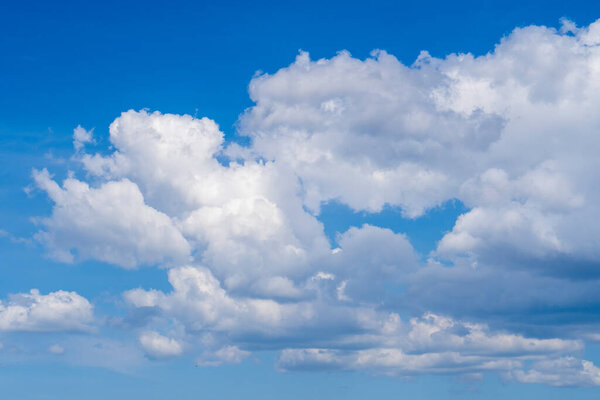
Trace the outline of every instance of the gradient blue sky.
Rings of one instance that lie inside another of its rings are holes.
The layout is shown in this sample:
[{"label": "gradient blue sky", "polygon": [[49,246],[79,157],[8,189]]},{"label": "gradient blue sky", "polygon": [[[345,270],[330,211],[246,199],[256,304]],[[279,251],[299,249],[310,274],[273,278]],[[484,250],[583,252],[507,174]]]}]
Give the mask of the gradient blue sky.
[{"label": "gradient blue sky", "polygon": [[[32,170],[47,168],[59,183],[73,170],[78,179],[95,184],[73,157],[73,130],[79,125],[93,132],[96,141],[89,153],[111,154],[108,127],[122,112],[132,109],[207,117],[217,122],[228,143],[237,142],[246,147],[252,140],[240,134],[239,115],[254,104],[247,91],[251,80],[262,73],[272,74],[293,63],[300,49],[309,53],[312,60],[329,59],[345,49],[356,59],[365,60],[375,48],[384,50],[409,67],[424,49],[439,60],[452,53],[486,54],[516,28],[532,25],[560,28],[560,18],[567,18],[584,28],[600,17],[600,4],[592,1],[419,1],[187,2],[78,1],[40,2],[1,0],[0,13],[0,299],[9,305],[9,295],[37,289],[44,295],[58,290],[75,291],[94,306],[93,332],[58,332],[54,329],[0,329],[0,397],[26,399],[132,398],[229,399],[392,399],[399,398],[422,399],[596,399],[600,389],[584,385],[555,387],[540,383],[518,383],[494,372],[475,377],[449,372],[390,377],[375,369],[344,371],[334,368],[307,367],[285,372],[277,371],[279,345],[242,339],[237,344],[253,353],[239,364],[204,367],[194,366],[200,350],[196,349],[170,360],[151,360],[140,351],[137,338],[144,317],[127,308],[121,293],[137,288],[171,291],[165,267],[155,266],[127,270],[93,258],[66,263],[48,258],[46,246],[33,237],[42,225],[33,218],[52,216],[53,202],[33,184]],[[519,308],[513,319],[508,312],[486,312],[486,304],[468,308],[461,302],[480,301],[480,297],[458,301],[429,297],[416,282],[420,295],[411,297],[413,304],[406,306],[405,290],[390,283],[384,287],[390,298],[377,304],[378,311],[399,313],[406,320],[427,311],[488,325],[495,331],[543,339],[582,340],[586,348],[574,356],[600,364],[600,347],[592,337],[598,326],[599,298],[592,296],[548,304],[544,296]],[[325,202],[317,216],[332,247],[338,247],[343,232],[366,223],[407,235],[421,263],[425,263],[441,238],[452,230],[458,216],[471,210],[462,200],[448,199],[413,219],[402,215],[402,202],[373,211],[350,205],[342,200]],[[578,282],[587,281],[581,291],[589,294],[598,289],[598,241],[592,241],[578,258],[557,258],[560,272],[551,285],[556,292],[578,291]],[[119,343],[137,353],[120,367],[104,361],[120,350],[102,351],[106,343]],[[59,356],[46,350],[54,343],[76,343]],[[523,262],[541,269],[555,261],[534,257]],[[513,290],[530,285],[514,272]],[[545,291],[546,280],[524,290]],[[499,291],[511,302],[512,291]],[[579,261],[587,266],[569,268]],[[498,256],[491,249],[485,257]]]}]

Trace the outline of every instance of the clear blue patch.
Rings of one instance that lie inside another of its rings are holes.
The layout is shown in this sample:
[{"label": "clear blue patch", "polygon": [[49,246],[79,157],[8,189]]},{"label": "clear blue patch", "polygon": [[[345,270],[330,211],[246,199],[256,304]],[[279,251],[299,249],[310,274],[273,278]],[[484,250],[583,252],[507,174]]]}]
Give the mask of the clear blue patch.
[{"label": "clear blue patch", "polygon": [[431,209],[424,215],[415,219],[410,219],[403,217],[399,208],[386,206],[380,213],[372,213],[364,211],[356,212],[346,205],[336,201],[330,202],[323,205],[318,219],[324,224],[325,233],[333,245],[337,245],[337,234],[345,232],[351,227],[360,227],[364,224],[368,224],[389,229],[396,233],[403,233],[407,235],[411,243],[418,253],[425,257],[435,248],[437,243],[445,233],[451,231],[458,216],[468,211],[467,207],[461,202],[457,200],[451,200],[438,207]]}]

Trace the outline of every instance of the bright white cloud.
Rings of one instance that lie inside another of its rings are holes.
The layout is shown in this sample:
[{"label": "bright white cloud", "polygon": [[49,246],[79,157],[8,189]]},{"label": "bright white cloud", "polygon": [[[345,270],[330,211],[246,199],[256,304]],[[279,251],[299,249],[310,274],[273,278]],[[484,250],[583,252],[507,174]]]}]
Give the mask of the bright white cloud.
[{"label": "bright white cloud", "polygon": [[455,258],[454,253],[478,253],[503,251],[494,247],[503,243],[521,252],[535,257],[559,254],[590,260],[599,260],[598,225],[584,222],[600,218],[600,195],[593,172],[599,168],[598,157],[600,119],[596,111],[600,100],[600,50],[595,40],[600,21],[571,35],[549,28],[532,26],[515,30],[490,53],[479,58],[465,53],[436,59],[423,52],[412,67],[406,67],[386,52],[376,52],[372,58],[358,60],[343,52],[331,59],[312,61],[306,53],[301,53],[293,64],[271,75],[261,75],[252,81],[249,91],[256,104],[242,116],[241,132],[254,140],[251,152],[293,169],[303,182],[303,202],[316,211],[321,202],[336,199],[358,210],[379,210],[384,204],[399,205],[407,216],[416,217],[433,206],[456,197],[473,209],[441,243],[440,256]]},{"label": "bright white cloud", "polygon": [[65,331],[88,331],[93,320],[93,307],[87,300],[74,292],[58,291],[43,295],[37,289],[33,289],[28,293],[12,294],[7,301],[0,302],[0,331],[38,331],[42,332]]},{"label": "bright white cloud", "polygon": [[303,182],[305,205],[317,211],[322,201],[338,199],[356,209],[379,211],[386,203],[401,205],[405,214],[414,217],[422,214],[424,210],[456,196],[457,186],[472,167],[465,157],[486,150],[500,135],[503,124],[500,116],[480,112],[467,115],[451,111],[440,112],[432,96],[433,89],[447,85],[445,77],[437,71],[416,69],[403,65],[394,57],[382,51],[364,61],[353,58],[346,51],[329,60],[310,61],[308,53],[301,53],[294,64],[273,74],[257,77],[250,83],[250,94],[256,105],[241,118],[241,132],[253,138],[253,150],[259,155],[289,166],[299,175]]},{"label": "bright white cloud", "polygon": [[[343,325],[352,330],[362,330],[370,325],[376,312],[366,307],[358,308],[308,300],[281,303],[271,299],[243,298],[232,297],[221,287],[220,283],[207,268],[189,266],[169,269],[169,281],[174,289],[170,293],[154,290],[133,289],[125,293],[124,298],[132,307],[155,307],[168,319],[173,317],[182,322],[190,333],[212,332],[217,334],[242,337],[253,337],[263,340],[277,337],[289,339],[306,336],[309,331],[331,331],[332,335],[337,335],[337,325]],[[310,287],[313,292],[328,288]]]},{"label": "bright white cloud", "polygon": [[78,126],[74,129],[73,138],[73,143],[76,153],[83,149],[84,146],[88,143],[93,143],[93,130],[87,132],[82,126]]},{"label": "bright white cloud", "polygon": [[81,161],[90,173],[113,179],[127,177],[138,184],[149,204],[170,214],[183,210],[195,209],[199,204],[218,201],[220,194],[219,188],[220,174],[211,176],[210,172],[219,171],[219,164],[213,155],[219,151],[223,141],[223,133],[219,131],[217,124],[208,118],[199,119],[178,115],[129,111],[123,114],[110,125],[110,140],[116,151],[108,156],[81,154]]},{"label": "bright white cloud", "polygon": [[[116,151],[106,156],[81,153],[77,156],[89,173],[110,184],[133,185],[142,192],[135,197],[149,206],[137,205],[137,210],[152,210],[156,223],[162,223],[168,215],[177,227],[159,230],[129,217],[127,227],[145,232],[156,232],[156,243],[141,235],[127,235],[135,240],[135,244],[113,234],[106,238],[106,247],[117,249],[112,260],[104,255],[104,260],[128,267],[145,263],[156,263],[190,252],[186,248],[181,233],[191,245],[197,259],[210,267],[228,289],[265,296],[296,297],[300,294],[293,282],[312,273],[312,261],[329,252],[329,246],[319,222],[303,209],[302,200],[296,196],[299,188],[296,176],[292,172],[269,163],[251,161],[225,166],[216,160],[222,150],[223,136],[214,121],[177,115],[129,111],[117,119],[110,127],[110,139]],[[120,227],[120,223],[106,215],[105,224],[113,223]],[[57,230],[50,226],[48,236],[58,236]],[[67,193],[66,200],[75,197],[76,193]]]},{"label": "bright white cloud", "polygon": [[45,230],[38,233],[35,237],[47,246],[50,256],[62,262],[72,262],[75,257],[71,251],[76,249],[79,259],[93,258],[120,265],[126,268],[134,268],[141,264],[154,264],[168,260],[185,260],[190,251],[189,245],[168,216],[144,204],[144,199],[135,183],[125,179],[106,183],[97,188],[91,187],[86,183],[72,178],[65,180],[62,187],[52,180],[46,170],[34,171],[34,177],[38,186],[45,191],[55,203],[52,216],[41,220]]},{"label": "bright white cloud", "polygon": [[[453,54],[439,60],[424,52],[408,67],[383,50],[362,61],[343,51],[331,59],[313,60],[304,52],[289,67],[253,78],[249,92],[255,104],[240,117],[239,132],[252,140],[250,146],[226,145],[218,125],[210,119],[142,111],[126,111],[110,125],[111,153],[86,154],[85,145],[94,141],[91,132],[79,127],[74,131],[75,159],[84,167],[85,178],[70,176],[59,186],[45,170],[33,172],[35,181],[55,204],[51,216],[40,220],[43,227],[36,237],[54,258],[63,261],[92,258],[129,268],[159,264],[169,267],[170,292],[138,288],[123,295],[131,309],[145,309],[151,316],[138,341],[148,358],[165,359],[190,351],[199,351],[198,366],[240,362],[267,341],[281,351],[280,369],[328,368],[372,371],[394,375],[498,372],[516,381],[569,385],[598,385],[597,367],[572,356],[582,351],[581,332],[589,335],[592,323],[576,315],[579,330],[565,334],[551,318],[553,314],[600,307],[596,279],[585,283],[580,277],[599,278],[600,227],[590,221],[600,220],[600,190],[598,182],[600,135],[600,20],[584,28],[564,21],[562,30],[531,26],[514,30],[487,55]],[[338,201],[357,211],[377,212],[387,205],[400,207],[405,217],[419,218],[432,208],[456,198],[469,207],[423,263],[406,235],[368,224],[339,233],[333,250],[317,217],[323,202]],[[19,322],[8,309],[24,305],[9,303],[0,312],[6,326],[44,326],[38,322]],[[536,339],[535,319],[548,317],[555,339]],[[420,317],[401,321],[397,311]],[[463,322],[489,320],[490,324]]]},{"label": "bright white cloud", "polygon": [[162,335],[153,331],[148,331],[141,334],[139,338],[139,342],[147,356],[153,359],[167,359],[178,356],[183,353],[183,345],[176,340]]}]

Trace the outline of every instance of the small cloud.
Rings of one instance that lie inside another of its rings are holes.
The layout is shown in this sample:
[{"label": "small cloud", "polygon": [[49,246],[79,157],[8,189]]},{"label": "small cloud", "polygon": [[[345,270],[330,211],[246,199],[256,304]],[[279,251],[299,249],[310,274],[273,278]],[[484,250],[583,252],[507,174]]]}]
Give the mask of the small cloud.
[{"label": "small cloud", "polygon": [[139,341],[145,353],[150,359],[161,360],[172,358],[181,355],[183,351],[182,345],[176,340],[162,335],[153,331],[149,331],[141,334]]},{"label": "small cloud", "polygon": [[319,272],[311,278],[314,280],[333,280],[335,279],[335,275],[331,274],[332,273]]},{"label": "small cloud", "polygon": [[560,26],[560,33],[565,34],[571,33],[572,34],[576,34],[579,30],[574,22],[564,17],[560,19],[561,28]]},{"label": "small cloud", "polygon": [[93,129],[88,131],[84,129],[80,124],[74,129],[73,138],[73,144],[76,151],[80,151],[87,143],[94,143],[93,136]]}]

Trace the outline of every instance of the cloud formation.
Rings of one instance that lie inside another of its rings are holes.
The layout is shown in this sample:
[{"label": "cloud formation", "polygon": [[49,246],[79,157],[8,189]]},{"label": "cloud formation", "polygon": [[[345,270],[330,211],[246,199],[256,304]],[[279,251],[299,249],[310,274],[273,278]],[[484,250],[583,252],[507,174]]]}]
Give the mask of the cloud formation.
[{"label": "cloud formation", "polygon": [[141,334],[139,338],[140,345],[141,345],[147,356],[153,359],[166,359],[178,356],[178,355],[182,354],[183,349],[181,344],[175,340],[164,336],[154,331],[149,331]]},{"label": "cloud formation", "polygon": [[38,233],[35,238],[45,244],[51,257],[61,262],[74,262],[73,249],[81,259],[92,258],[119,265],[126,268],[134,268],[142,264],[154,264],[171,260],[185,260],[191,248],[168,216],[144,204],[144,200],[137,186],[127,179],[105,183],[97,188],[91,188],[87,183],[68,178],[61,187],[51,179],[47,170],[34,171],[34,179],[39,188],[46,191],[55,204],[52,217],[40,220],[46,230]]},{"label": "cloud formation", "polygon": [[37,289],[33,289],[28,293],[12,294],[7,301],[0,302],[0,331],[15,332],[31,331],[36,332],[76,331],[90,331],[90,324],[93,320],[93,308],[88,300],[74,292],[58,291],[43,295]]},{"label": "cloud formation", "polygon": [[[407,376],[424,373],[451,373],[478,374],[489,371],[514,373],[516,377],[535,373],[535,367],[523,373],[525,362],[543,357],[549,359],[548,363],[558,362],[563,359],[553,357],[580,351],[582,347],[582,342],[554,339],[534,339],[512,334],[492,332],[485,325],[461,322],[429,313],[419,318],[412,318],[406,325],[396,316],[392,316],[386,323],[385,328],[380,331],[377,345],[362,349],[323,349],[315,348],[282,350],[278,363],[279,368],[288,371],[317,368],[322,369],[361,370],[371,371],[394,376]],[[583,381],[588,381],[583,377],[579,378]],[[578,373],[569,370],[573,375]]]},{"label": "cloud formation", "polygon": [[[282,370],[321,369],[363,370],[397,376],[431,373],[480,374],[493,371],[510,380],[558,385],[599,385],[598,368],[581,358],[584,341],[600,322],[592,317],[599,308],[600,227],[590,222],[600,219],[597,151],[600,147],[600,20],[583,29],[565,21],[562,30],[533,26],[516,29],[486,55],[456,54],[437,59],[424,52],[408,67],[383,50],[362,61],[343,51],[331,59],[312,60],[303,51],[289,67],[253,78],[249,93],[255,104],[240,117],[239,133],[250,138],[249,146],[226,143],[218,125],[210,119],[142,111],[123,112],[110,126],[111,152],[92,154],[85,147],[94,141],[92,132],[79,127],[74,132],[75,159],[83,168],[82,178],[73,172],[59,185],[46,170],[34,171],[34,180],[55,204],[50,217],[40,219],[42,228],[36,236],[53,258],[67,262],[91,258],[129,268],[152,264],[167,267],[171,292],[136,287],[122,294],[130,311],[147,315],[138,333],[139,343],[149,359],[167,359],[192,351],[199,366],[241,362],[253,351],[269,348],[281,351],[277,367]],[[418,254],[405,234],[370,225],[348,228],[331,244],[318,217],[321,205],[335,200],[357,211],[379,212],[386,206],[399,208],[404,218],[417,218],[455,198],[468,207],[430,255]]]}]

